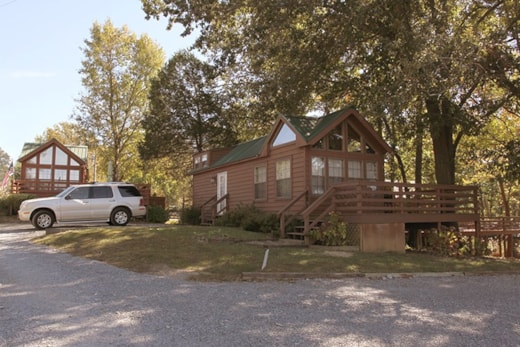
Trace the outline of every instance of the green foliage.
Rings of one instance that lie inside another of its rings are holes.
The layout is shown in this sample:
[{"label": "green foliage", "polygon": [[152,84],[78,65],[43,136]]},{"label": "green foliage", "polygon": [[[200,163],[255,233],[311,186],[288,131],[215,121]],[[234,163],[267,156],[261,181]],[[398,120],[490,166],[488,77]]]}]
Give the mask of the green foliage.
[{"label": "green foliage", "polygon": [[180,224],[196,225],[200,225],[201,212],[199,208],[193,207],[189,207],[181,210],[180,215]]},{"label": "green foliage", "polygon": [[217,219],[216,223],[217,225],[226,226],[240,227],[247,231],[266,233],[271,233],[276,232],[279,228],[279,221],[276,214],[266,213],[259,209],[253,205],[241,205],[226,213],[221,217]]},{"label": "green foliage", "polygon": [[37,196],[30,194],[11,194],[0,198],[0,214],[7,215],[16,215],[22,201],[34,198]]},{"label": "green foliage", "polygon": [[[391,176],[406,179],[406,166],[412,166],[420,173],[423,160],[413,152],[421,153],[424,145],[435,162],[434,174],[437,183],[454,184],[459,145],[465,136],[479,134],[492,115],[502,106],[518,110],[519,88],[518,40],[519,34],[517,0],[507,0],[491,3],[485,0],[429,1],[362,0],[327,2],[317,0],[285,2],[252,2],[243,0],[229,1],[210,0],[203,3],[195,1],[142,0],[144,10],[149,18],[167,17],[170,25],[182,25],[188,34],[198,28],[196,47],[207,53],[225,74],[236,78],[243,90],[244,101],[260,120],[267,113],[301,114],[311,111],[336,109],[347,104],[357,106],[363,114],[371,115],[380,125],[380,130],[391,143],[398,163],[391,166]],[[409,139],[417,140],[409,149],[412,153],[401,153]],[[427,135],[431,138],[431,142],[418,141]]]},{"label": "green foliage", "polygon": [[142,122],[145,132],[145,136],[140,148],[142,158],[159,158],[176,153],[185,153],[200,152],[212,147],[235,145],[236,136],[232,130],[232,120],[226,116],[222,108],[223,102],[219,99],[221,94],[217,89],[215,68],[207,63],[199,60],[192,54],[184,51],[175,54],[160,71],[157,77],[152,80],[150,92],[150,110],[145,116]]},{"label": "green foliage", "polygon": [[109,19],[102,25],[94,23],[91,29],[90,38],[85,40],[84,57],[80,71],[84,92],[78,100],[78,106],[75,112],[75,119],[84,131],[90,148],[94,148],[103,172],[107,172],[109,167],[112,169],[109,179],[116,181],[123,180],[138,181],[140,161],[137,152],[137,146],[142,137],[141,121],[148,106],[148,92],[151,81],[164,62],[164,53],[146,34],[138,37],[125,26],[117,29]]},{"label": "green foliage", "polygon": [[311,232],[311,236],[317,244],[329,246],[359,245],[357,229],[353,232],[354,227],[342,221],[336,213],[332,212],[329,215],[325,224],[327,226],[322,230],[314,230]]},{"label": "green foliage", "polygon": [[146,217],[147,221],[154,223],[164,223],[169,220],[169,215],[167,211],[163,208],[160,206],[149,206],[147,210],[147,214]]}]

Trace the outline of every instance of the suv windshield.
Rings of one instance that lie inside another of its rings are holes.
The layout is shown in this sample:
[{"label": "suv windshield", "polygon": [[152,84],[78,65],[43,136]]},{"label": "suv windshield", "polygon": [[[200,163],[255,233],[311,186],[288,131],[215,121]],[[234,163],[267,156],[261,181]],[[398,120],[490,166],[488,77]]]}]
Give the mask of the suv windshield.
[{"label": "suv windshield", "polygon": [[75,186],[71,186],[67,188],[55,196],[60,197],[64,197],[69,194],[72,190],[76,188]]}]

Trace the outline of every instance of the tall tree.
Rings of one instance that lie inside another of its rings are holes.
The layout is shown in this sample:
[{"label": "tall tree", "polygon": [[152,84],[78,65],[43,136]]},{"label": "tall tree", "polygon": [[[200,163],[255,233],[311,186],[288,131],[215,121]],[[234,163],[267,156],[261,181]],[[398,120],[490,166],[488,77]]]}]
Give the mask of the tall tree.
[{"label": "tall tree", "polygon": [[214,67],[198,59],[190,53],[182,51],[176,54],[170,59],[153,81],[150,92],[150,109],[142,123],[145,133],[144,141],[141,147],[141,153],[144,158],[159,158],[167,156],[173,153],[180,155],[203,151],[215,146],[228,146],[236,143],[236,137],[232,124],[225,111],[222,96],[218,94],[217,85],[217,72]]},{"label": "tall tree", "polygon": [[6,171],[8,170],[10,164],[12,159],[8,156],[10,155],[2,149],[0,147],[0,178],[3,179]]},{"label": "tall tree", "polygon": [[[457,149],[464,136],[478,133],[493,113],[511,98],[510,93],[489,95],[488,89],[497,85],[498,76],[492,77],[483,64],[490,47],[501,46],[506,42],[517,49],[517,42],[510,39],[518,21],[518,5],[516,0],[423,0],[414,2],[387,0],[251,2],[246,0],[229,1],[142,0],[144,10],[149,17],[167,16],[171,23],[184,25],[187,34],[197,30],[200,34],[195,46],[213,54],[216,62],[227,68],[245,71],[249,74],[245,87],[256,91],[257,98],[265,101],[266,107],[288,113],[299,113],[319,107],[326,110],[344,103],[346,97],[367,114],[386,119],[386,131],[397,130],[400,134],[386,134],[397,141],[407,140],[404,134],[415,133],[417,153],[421,154],[423,132],[429,134],[434,155],[436,182],[448,184],[455,183]],[[416,177],[422,179],[420,171]]]},{"label": "tall tree", "polygon": [[138,37],[125,26],[116,29],[109,19],[102,25],[95,23],[91,29],[91,37],[85,41],[83,52],[85,57],[80,70],[85,91],[78,101],[77,113],[75,118],[84,130],[92,135],[92,146],[97,147],[97,154],[107,168],[112,167],[111,179],[116,181],[130,178],[136,174],[132,172],[138,158],[135,154],[142,135],[141,122],[148,105],[148,93],[151,81],[161,67],[164,61],[164,55],[161,48],[146,35]]},{"label": "tall tree", "polygon": [[87,140],[83,131],[79,124],[70,122],[62,122],[55,125],[51,128],[47,128],[42,134],[35,137],[35,142],[43,143],[48,141],[54,138],[64,144],[69,145],[85,145]]}]

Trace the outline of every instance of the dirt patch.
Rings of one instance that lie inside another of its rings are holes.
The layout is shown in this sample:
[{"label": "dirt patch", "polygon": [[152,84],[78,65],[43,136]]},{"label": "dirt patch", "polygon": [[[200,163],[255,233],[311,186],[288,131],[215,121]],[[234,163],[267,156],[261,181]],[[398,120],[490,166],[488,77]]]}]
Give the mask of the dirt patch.
[{"label": "dirt patch", "polygon": [[195,271],[175,269],[171,268],[164,264],[153,264],[150,268],[146,273],[157,276],[160,276],[172,278],[176,278],[184,280],[189,280],[193,276],[199,273]]},{"label": "dirt patch", "polygon": [[267,248],[272,247],[272,248],[281,247],[310,247],[304,243],[305,242],[301,240],[289,239],[280,239],[278,240],[262,240],[248,241],[245,243],[249,244],[263,246]]},{"label": "dirt patch", "polygon": [[347,258],[352,256],[353,254],[353,252],[343,251],[324,251],[324,254],[331,256]]}]

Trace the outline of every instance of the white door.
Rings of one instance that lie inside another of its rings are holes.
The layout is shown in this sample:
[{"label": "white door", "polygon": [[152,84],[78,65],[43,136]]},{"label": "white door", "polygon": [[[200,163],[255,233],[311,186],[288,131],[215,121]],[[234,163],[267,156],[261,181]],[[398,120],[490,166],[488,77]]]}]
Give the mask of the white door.
[{"label": "white door", "polygon": [[67,196],[62,198],[60,202],[59,210],[57,218],[60,221],[82,221],[89,220],[91,215],[90,198],[90,187],[79,187],[74,190],[70,192]]},{"label": "white door", "polygon": [[[217,174],[217,200],[218,200],[227,194],[227,172],[222,172]],[[223,200],[217,204],[217,213],[218,215],[222,215],[225,211],[226,205],[226,200]]]}]

